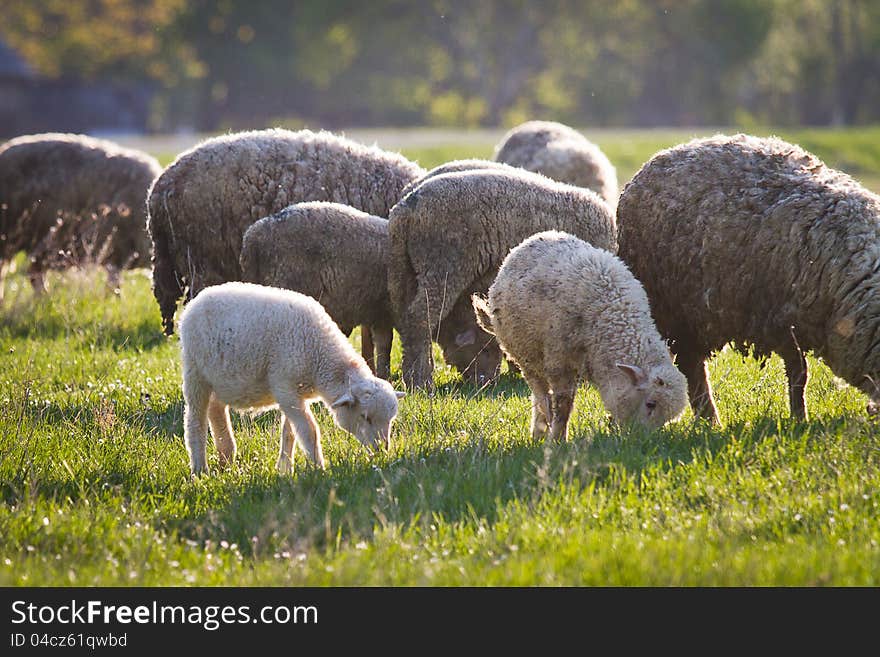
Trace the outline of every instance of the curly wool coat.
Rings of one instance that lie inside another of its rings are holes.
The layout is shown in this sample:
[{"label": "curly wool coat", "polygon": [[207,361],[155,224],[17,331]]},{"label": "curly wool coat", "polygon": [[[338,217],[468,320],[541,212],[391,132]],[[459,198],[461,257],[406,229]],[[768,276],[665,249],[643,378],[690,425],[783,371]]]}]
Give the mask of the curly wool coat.
[{"label": "curly wool coat", "polygon": [[559,231],[547,231],[535,234],[510,251],[488,291],[488,301],[473,296],[474,309],[482,327],[495,335],[505,353],[519,366],[532,391],[532,437],[539,438],[548,432],[552,439],[564,438],[578,383],[583,380],[596,386],[608,411],[616,421],[658,427],[681,414],[687,406],[687,381],[673,364],[668,347],[656,329],[644,289],[618,257],[602,249],[595,248],[575,236]]},{"label": "curly wool coat", "polygon": [[667,337],[689,382],[691,402],[699,414],[720,422],[711,391],[704,360],[730,340],[739,345],[753,345],[758,356],[777,352],[785,362],[792,415],[805,417],[806,353],[811,350],[824,359],[833,372],[877,400],[880,377],[880,198],[843,173],[830,168],[812,154],[784,140],[740,134],[699,139],[656,153],[624,188],[618,209],[620,255],[647,290],[659,330]]},{"label": "curly wool coat", "polygon": [[495,160],[548,176],[555,180],[593,190],[607,202],[613,212],[616,207],[619,192],[616,170],[602,150],[578,131],[564,124],[548,121],[528,121],[510,130],[497,145],[493,156]]}]

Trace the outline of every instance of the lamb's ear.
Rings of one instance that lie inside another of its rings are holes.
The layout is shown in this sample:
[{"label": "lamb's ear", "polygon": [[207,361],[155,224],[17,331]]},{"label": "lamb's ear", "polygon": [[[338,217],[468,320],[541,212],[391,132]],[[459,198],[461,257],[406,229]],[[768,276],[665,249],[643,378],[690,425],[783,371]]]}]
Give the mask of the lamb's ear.
[{"label": "lamb's ear", "polygon": [[462,347],[474,344],[476,340],[476,331],[472,328],[470,328],[465,331],[456,334],[455,339],[455,343],[457,347]]},{"label": "lamb's ear", "polygon": [[643,370],[639,366],[620,363],[616,363],[616,366],[628,376],[632,384],[636,386],[643,384],[646,380],[646,376]]},{"label": "lamb's ear", "polygon": [[336,408],[347,405],[354,405],[356,401],[349,391],[344,393],[331,404],[331,408],[335,409]]},{"label": "lamb's ear", "polygon": [[488,302],[477,294],[472,294],[471,299],[472,305],[478,325],[487,333],[494,335],[494,330],[492,326],[492,314],[489,307]]},{"label": "lamb's ear", "polygon": [[396,390],[394,391],[397,398],[397,399],[401,399],[405,397],[406,396],[406,392],[402,391],[398,391]]}]

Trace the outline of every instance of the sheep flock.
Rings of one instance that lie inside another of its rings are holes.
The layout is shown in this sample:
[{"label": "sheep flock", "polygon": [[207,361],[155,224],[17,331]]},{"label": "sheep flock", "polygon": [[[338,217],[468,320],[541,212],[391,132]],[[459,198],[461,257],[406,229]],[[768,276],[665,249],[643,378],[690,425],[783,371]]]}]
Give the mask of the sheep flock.
[{"label": "sheep flock", "polygon": [[[577,386],[595,386],[612,422],[655,430],[670,422],[722,422],[708,377],[707,360],[726,345],[761,358],[777,353],[784,361],[791,417],[806,419],[807,353],[822,359],[836,376],[868,395],[870,415],[880,406],[880,197],[795,144],[777,138],[734,134],[695,139],[655,153],[620,190],[615,167],[599,147],[574,128],[550,121],[529,121],[505,133],[490,159],[453,160],[428,171],[403,155],[326,131],[255,130],[213,137],[180,154],[165,168],[147,154],[80,134],[23,135],[0,145],[0,313],[6,274],[22,251],[35,293],[46,294],[44,271],[93,264],[104,267],[117,295],[120,270],[143,267],[150,275],[158,312],[156,327],[181,344],[184,445],[193,475],[208,472],[206,436],[211,431],[220,468],[233,461],[237,452],[228,410],[281,410],[278,471],[291,473],[295,444],[317,468],[325,468],[320,429],[310,404],[323,402],[334,423],[372,450],[387,448],[399,410],[406,410],[406,394],[435,395],[433,345],[437,342],[444,361],[480,391],[497,381],[506,357],[509,377],[523,377],[531,391],[531,438],[565,441]],[[395,330],[403,347],[400,368],[392,368],[391,347]],[[361,326],[361,353],[348,342],[350,333]]]}]

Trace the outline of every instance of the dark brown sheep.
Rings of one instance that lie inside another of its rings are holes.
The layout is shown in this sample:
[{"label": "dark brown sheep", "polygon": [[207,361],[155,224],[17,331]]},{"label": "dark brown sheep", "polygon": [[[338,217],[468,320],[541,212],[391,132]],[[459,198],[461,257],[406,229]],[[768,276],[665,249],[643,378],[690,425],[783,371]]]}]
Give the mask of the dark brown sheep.
[{"label": "dark brown sheep", "polygon": [[92,262],[106,267],[110,286],[116,288],[120,270],[149,265],[150,242],[146,227],[146,200],[149,187],[162,168],[154,158],[142,152],[122,147],[112,142],[82,135],[49,133],[17,137],[0,145],[0,299],[3,291],[2,281],[12,258],[20,251],[28,252],[30,279],[38,291],[44,290],[43,271]]},{"label": "dark brown sheep", "polygon": [[806,353],[812,349],[836,374],[868,394],[875,403],[880,397],[880,200],[845,173],[830,168],[799,146],[776,139],[740,135],[699,139],[656,153],[623,190],[618,209],[620,255],[646,289],[659,331],[670,340],[678,365],[688,378],[691,403],[698,414],[719,422],[704,362],[711,353],[731,341],[738,346],[753,345],[757,356],[779,353],[786,365],[791,415],[805,419]]}]

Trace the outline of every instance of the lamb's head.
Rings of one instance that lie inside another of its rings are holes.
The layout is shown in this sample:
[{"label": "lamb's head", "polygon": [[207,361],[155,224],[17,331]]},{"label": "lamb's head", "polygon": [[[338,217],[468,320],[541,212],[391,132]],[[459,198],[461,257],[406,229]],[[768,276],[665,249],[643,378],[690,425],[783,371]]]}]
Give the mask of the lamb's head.
[{"label": "lamb's head", "polygon": [[355,436],[363,445],[374,450],[381,447],[386,449],[390,447],[391,425],[398,412],[398,400],[404,396],[404,392],[394,390],[390,383],[380,378],[369,376],[351,383],[348,391],[344,393],[331,404],[331,410],[337,425]]},{"label": "lamb's head", "polygon": [[623,363],[616,363],[618,373],[608,385],[603,387],[602,397],[605,405],[614,420],[618,422],[639,424],[651,428],[657,428],[681,415],[688,404],[686,377],[670,362],[645,368],[635,365]]},{"label": "lamb's head", "polygon": [[442,335],[440,344],[445,362],[460,372],[465,379],[480,384],[497,376],[500,368],[501,358],[501,351],[496,341],[489,335],[474,327],[470,327],[464,330],[456,332],[450,341],[443,340]]},{"label": "lamb's head", "polygon": [[481,384],[499,374],[502,354],[499,345],[492,335],[483,330],[477,321],[470,297],[464,296],[453,307],[451,311],[441,324],[437,340],[442,350],[444,361],[460,372],[465,379]]}]

